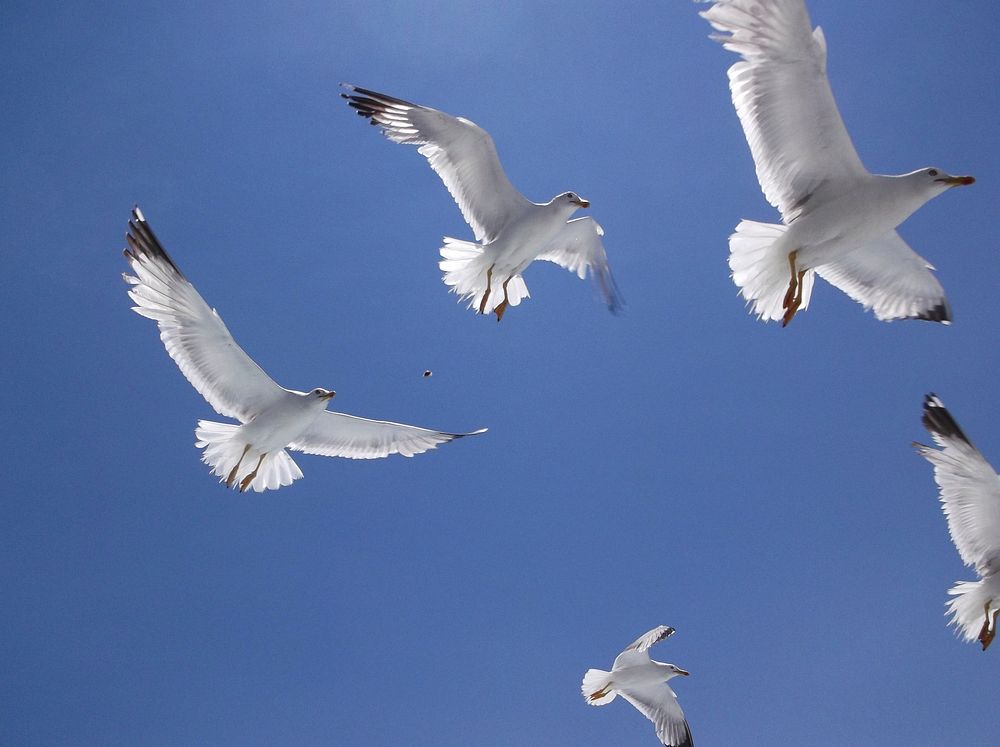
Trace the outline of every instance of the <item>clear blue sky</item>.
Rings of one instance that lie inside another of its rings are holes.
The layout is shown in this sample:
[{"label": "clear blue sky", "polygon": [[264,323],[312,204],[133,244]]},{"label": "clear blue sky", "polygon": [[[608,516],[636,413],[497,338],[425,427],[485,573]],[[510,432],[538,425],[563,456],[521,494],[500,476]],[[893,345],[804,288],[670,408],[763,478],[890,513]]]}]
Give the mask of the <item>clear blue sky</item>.
[{"label": "clear blue sky", "polygon": [[[442,2],[140,3],[5,3],[0,13],[2,293],[4,491],[0,538],[0,742],[7,744],[653,744],[652,726],[624,702],[588,709],[578,693],[582,674],[658,623],[679,631],[653,653],[692,672],[675,686],[699,744],[986,744],[995,741],[1000,652],[960,642],[946,625],[943,602],[953,580],[972,577],[950,543],[929,466],[913,453],[923,393],[935,390],[992,462],[1000,467],[997,206],[1000,202],[995,2],[810,0],[812,19],[826,30],[834,92],[861,157],[872,172],[897,173],[932,165],[979,180],[935,199],[901,227],[903,238],[936,265],[954,310],[955,325],[879,321],[820,280],[810,307],[785,330],[748,316],[727,274],[727,236],[740,218],[778,219],[761,195],[724,75],[736,58],[711,41],[694,3]],[[193,445],[196,419],[215,416],[166,356],[152,323],[132,313],[120,276],[126,219],[137,202],[175,259],[251,355],[285,387],[335,387],[337,410],[451,430],[489,426],[489,433],[415,458],[364,462],[297,456],[306,478],[278,492],[235,496],[212,479]],[[619,318],[603,309],[591,285],[548,263],[526,272],[531,298],[498,323],[465,310],[442,284],[436,264],[441,235],[473,238],[443,186],[414,149],[392,144],[351,113],[337,94],[344,80],[471,118],[491,132],[513,184],[537,202],[571,189],[590,199],[628,308]]]}]

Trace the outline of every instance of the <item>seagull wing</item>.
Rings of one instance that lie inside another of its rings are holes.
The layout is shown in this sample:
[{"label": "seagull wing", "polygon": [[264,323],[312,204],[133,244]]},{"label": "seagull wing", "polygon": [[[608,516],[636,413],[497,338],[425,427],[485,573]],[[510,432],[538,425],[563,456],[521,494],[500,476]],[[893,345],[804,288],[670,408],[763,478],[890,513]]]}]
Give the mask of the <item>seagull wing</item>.
[{"label": "seagull wing", "polygon": [[693,747],[694,743],[689,726],[672,690],[666,683],[654,685],[619,689],[619,693],[653,723],[658,737],[662,743],[668,747]]},{"label": "seagull wing", "polygon": [[672,627],[661,625],[645,633],[623,650],[616,658],[612,666],[613,670],[646,664],[651,660],[647,653],[650,647],[676,633]]},{"label": "seagull wing", "polygon": [[568,221],[549,245],[537,258],[553,262],[578,275],[582,279],[586,278],[588,268],[593,275],[605,302],[612,312],[617,313],[623,308],[623,300],[612,275],[601,237],[605,234],[602,228],[592,217],[582,217]]},{"label": "seagull wing", "polygon": [[140,210],[135,207],[126,239],[128,245],[124,253],[135,275],[122,274],[130,287],[128,294],[135,304],[134,311],[157,322],[165,348],[192,385],[219,414],[246,422],[279,397],[284,391],[237,344],[216,311],[210,307],[174,263],[151,230]]},{"label": "seagull wing", "polygon": [[670,626],[661,625],[649,631],[641,636],[626,648],[625,651],[635,651],[644,652],[657,643],[667,638],[677,632]]},{"label": "seagull wing", "polygon": [[397,453],[407,457],[422,453],[444,443],[467,436],[482,434],[486,428],[464,434],[447,433],[393,422],[372,420],[325,410],[300,437],[289,445],[290,449],[310,454],[358,459],[369,459],[382,458]]},{"label": "seagull wing", "polygon": [[510,218],[532,204],[517,191],[506,177],[490,134],[469,120],[348,84],[342,84],[350,93],[341,94],[359,114],[380,127],[387,137],[397,143],[414,144],[440,177],[460,208],[465,219],[472,228],[478,241],[487,243],[496,237]]},{"label": "seagull wing", "polygon": [[897,319],[918,319],[941,322],[947,324],[951,321],[950,308],[943,289],[936,277],[931,272],[933,266],[913,251],[896,231],[891,231],[880,238],[839,257],[836,261],[815,267],[819,275],[873,312],[878,319],[887,321]]},{"label": "seagull wing", "polygon": [[710,37],[744,58],[728,70],[732,98],[754,159],[758,178],[767,200],[779,209],[786,224],[808,209],[810,198],[829,189],[838,192],[837,185],[861,179],[868,174],[856,152],[840,116],[826,74],[826,44],[821,28],[813,29],[803,0],[720,0],[702,14],[719,33]]},{"label": "seagull wing", "polygon": [[1000,477],[966,436],[937,396],[930,394],[925,397],[923,423],[940,449],[915,443],[918,450],[934,467],[934,476],[940,490],[940,498],[947,520],[951,537],[964,563],[976,568],[981,577],[1000,572]]}]

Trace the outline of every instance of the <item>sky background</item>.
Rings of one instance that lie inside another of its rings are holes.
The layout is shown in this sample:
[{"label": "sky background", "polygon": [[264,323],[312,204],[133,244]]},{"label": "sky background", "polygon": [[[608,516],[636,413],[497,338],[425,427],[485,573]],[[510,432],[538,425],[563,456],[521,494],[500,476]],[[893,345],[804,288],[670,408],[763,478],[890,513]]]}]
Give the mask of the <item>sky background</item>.
[{"label": "sky background", "polygon": [[[952,582],[972,577],[950,542],[929,466],[913,452],[924,393],[935,390],[988,459],[1000,465],[997,230],[1000,94],[995,56],[999,9],[993,0],[810,0],[812,19],[826,30],[832,87],[859,154],[872,172],[899,173],[930,165],[978,178],[975,186],[942,194],[901,226],[903,238],[938,267],[956,323],[882,322],[824,282],[787,330],[748,315],[727,273],[727,236],[740,219],[778,220],[761,194],[724,74],[736,57],[710,41],[693,2],[431,2],[49,3],[11,1],[0,8],[0,214],[4,481],[0,527],[0,742],[7,744],[246,744],[569,745],[656,744],[651,724],[621,699],[599,710],[585,706],[578,685],[587,667],[607,668],[625,644],[660,623],[679,631],[652,654],[692,672],[674,683],[698,744],[986,744],[995,741],[1000,651],[958,641],[942,613]],[[251,356],[284,387],[337,389],[336,410],[447,430],[491,430],[417,457],[360,462],[296,455],[305,478],[274,493],[235,495],[216,483],[193,446],[197,418],[219,419],[166,356],[153,323],[129,311],[121,252],[129,211],[137,202],[175,260]],[[473,238],[443,186],[414,148],[389,143],[337,97],[342,80],[470,118],[491,132],[511,182],[535,202],[572,189],[591,200],[627,310],[616,318],[601,305],[593,285],[545,262],[525,274],[532,297],[497,322],[461,307],[441,282],[436,256],[442,235]]]}]

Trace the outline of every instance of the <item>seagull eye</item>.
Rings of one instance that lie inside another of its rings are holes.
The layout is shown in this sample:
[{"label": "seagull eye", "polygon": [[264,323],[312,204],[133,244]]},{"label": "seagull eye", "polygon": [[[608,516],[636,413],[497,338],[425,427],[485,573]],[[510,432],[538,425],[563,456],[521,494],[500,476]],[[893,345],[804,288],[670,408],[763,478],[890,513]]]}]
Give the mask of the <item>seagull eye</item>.
[{"label": "seagull eye", "polygon": [[938,175],[938,171],[935,169],[930,169],[928,172],[929,175],[933,177]]}]

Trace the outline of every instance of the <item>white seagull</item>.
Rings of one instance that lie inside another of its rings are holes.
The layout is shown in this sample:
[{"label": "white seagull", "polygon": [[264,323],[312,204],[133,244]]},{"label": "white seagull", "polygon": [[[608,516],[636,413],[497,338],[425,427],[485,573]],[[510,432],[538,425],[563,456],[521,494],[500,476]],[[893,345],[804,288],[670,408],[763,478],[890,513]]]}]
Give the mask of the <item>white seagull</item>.
[{"label": "white seagull", "polygon": [[286,389],[275,383],[237,344],[218,314],[206,302],[169,257],[136,206],[130,219],[125,254],[135,275],[123,274],[136,312],[157,322],[163,344],[186,378],[220,415],[237,419],[240,425],[199,420],[196,446],[204,449],[203,459],[228,487],[260,492],[288,485],[304,475],[284,448],[314,454],[361,459],[381,458],[396,453],[410,457],[462,436],[483,433],[485,429],[468,434],[445,433],[392,422],[369,420],[324,409],[336,392],[320,388],[305,392]]},{"label": "white seagull", "polygon": [[974,183],[971,176],[951,176],[937,168],[925,168],[899,176],[872,175],[865,169],[850,139],[833,98],[826,72],[827,45],[821,28],[813,29],[803,0],[720,0],[702,14],[720,33],[710,37],[744,58],[728,69],[732,99],[749,144],[764,195],[781,213],[783,226],[742,219],[731,238],[729,264],[734,281],[758,318],[789,323],[799,309],[808,308],[815,272],[884,321],[909,317],[947,323],[952,319],[945,294],[926,260],[914,253],[894,229],[927,201],[952,187]]},{"label": "white seagull", "polygon": [[379,128],[393,142],[417,145],[456,201],[479,243],[444,237],[440,264],[444,283],[482,315],[493,310],[499,322],[508,306],[515,306],[530,295],[521,274],[536,258],[554,262],[584,279],[590,269],[611,312],[619,312],[623,303],[613,279],[601,238],[604,229],[591,217],[568,220],[577,209],[589,207],[589,202],[571,191],[562,193],[543,205],[529,201],[507,180],[490,134],[469,120],[352,85],[342,84],[350,92],[341,94],[357,112]]},{"label": "white seagull", "polygon": [[1000,477],[964,433],[936,395],[928,394],[925,398],[922,422],[940,449],[913,442],[918,452],[932,464],[950,534],[964,564],[975,567],[980,581],[959,581],[949,592],[948,612],[952,615],[951,623],[957,626],[966,641],[978,640],[985,651],[995,636],[1000,605]]},{"label": "white seagull", "polygon": [[678,675],[686,676],[690,673],[671,664],[651,660],[648,651],[650,647],[673,634],[675,630],[668,626],[657,626],[636,640],[617,656],[610,672],[590,668],[584,676],[581,688],[583,696],[588,704],[598,706],[608,704],[619,694],[635,707],[654,724],[659,740],[668,747],[694,747],[690,729],[675,694],[665,682]]}]

